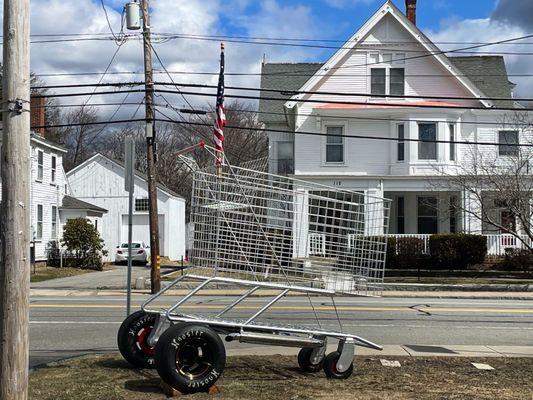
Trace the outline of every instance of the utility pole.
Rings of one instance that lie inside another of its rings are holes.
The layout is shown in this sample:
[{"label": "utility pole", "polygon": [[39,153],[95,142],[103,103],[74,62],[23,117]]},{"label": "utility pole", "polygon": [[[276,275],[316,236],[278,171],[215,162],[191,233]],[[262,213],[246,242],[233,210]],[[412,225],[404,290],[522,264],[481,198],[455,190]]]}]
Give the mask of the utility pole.
[{"label": "utility pole", "polygon": [[155,127],[154,90],[152,59],[151,33],[149,9],[149,0],[142,0],[143,36],[145,81],[146,138],[147,142],[147,166],[149,201],[149,220],[150,236],[151,270],[151,289],[152,295],[160,290],[160,268],[159,245],[158,218],[157,195],[155,157],[155,140],[156,142]]},{"label": "utility pole", "polygon": [[3,119],[3,129],[1,163],[2,198],[0,230],[0,400],[26,400],[28,396],[29,347],[28,342],[29,317],[30,249],[30,115],[29,19],[30,0],[4,0],[3,59],[3,83],[1,108]]}]

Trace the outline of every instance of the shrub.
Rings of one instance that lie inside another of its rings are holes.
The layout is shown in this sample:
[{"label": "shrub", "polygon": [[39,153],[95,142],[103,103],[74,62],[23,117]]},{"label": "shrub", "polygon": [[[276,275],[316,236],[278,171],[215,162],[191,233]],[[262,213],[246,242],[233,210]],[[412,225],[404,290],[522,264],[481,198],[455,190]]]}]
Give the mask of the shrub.
[{"label": "shrub", "polygon": [[506,271],[533,271],[533,251],[529,250],[521,249],[516,249],[508,248],[505,252],[505,256],[503,260],[494,266],[498,269]]},{"label": "shrub", "polygon": [[437,235],[432,235],[429,240],[430,263],[433,268],[442,269],[464,269],[469,266],[483,263],[487,253],[487,240],[486,236],[465,234],[439,234]]},{"label": "shrub", "polygon": [[108,254],[103,248],[103,242],[96,228],[91,224],[89,220],[82,218],[68,220],[64,228],[62,244],[66,247],[67,251],[71,255],[67,257],[72,266],[85,269],[103,270],[102,256]]},{"label": "shrub", "polygon": [[418,268],[424,260],[424,241],[421,239],[413,237],[401,237],[399,238],[388,238],[387,243],[387,257],[386,268],[392,269],[396,268],[403,269]]}]

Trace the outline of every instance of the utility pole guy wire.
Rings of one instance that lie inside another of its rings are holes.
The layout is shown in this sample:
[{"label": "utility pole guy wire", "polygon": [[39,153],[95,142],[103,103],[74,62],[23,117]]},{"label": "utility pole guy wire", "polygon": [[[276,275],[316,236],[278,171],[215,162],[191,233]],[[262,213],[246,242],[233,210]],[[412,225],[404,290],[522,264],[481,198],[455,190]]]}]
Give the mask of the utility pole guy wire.
[{"label": "utility pole guy wire", "polygon": [[1,165],[2,197],[0,228],[0,400],[26,400],[28,396],[29,348],[28,332],[29,328],[30,251],[30,127],[30,76],[29,53],[30,31],[30,0],[4,0],[3,96],[2,100],[3,128]]}]

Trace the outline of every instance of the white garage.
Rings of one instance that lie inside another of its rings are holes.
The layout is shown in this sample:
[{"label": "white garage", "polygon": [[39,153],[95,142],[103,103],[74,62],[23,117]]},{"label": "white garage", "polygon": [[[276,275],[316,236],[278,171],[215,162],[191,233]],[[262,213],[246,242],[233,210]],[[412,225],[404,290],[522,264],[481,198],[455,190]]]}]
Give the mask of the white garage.
[{"label": "white garage", "polygon": [[[133,215],[132,222],[132,235],[133,241],[142,241],[149,245],[150,241],[149,228],[149,214],[137,215]],[[165,249],[165,214],[159,214],[158,222],[159,224],[159,239],[160,249]],[[122,216],[121,242],[127,242],[128,238],[128,215],[126,214]]]},{"label": "white garage", "polygon": [[[103,216],[101,230],[105,248],[109,252],[108,260],[113,260],[114,250],[120,243],[127,241],[128,211],[128,194],[124,189],[125,168],[121,162],[109,158],[101,154],[97,154],[91,158],[67,173],[68,187],[68,193],[79,199],[106,209],[108,213]],[[178,260],[185,255],[185,200],[171,190],[159,184],[157,190],[159,223],[160,249],[161,255],[168,257],[172,260]],[[148,195],[146,176],[138,171],[135,176],[135,181],[133,227],[133,240],[149,243]]]}]

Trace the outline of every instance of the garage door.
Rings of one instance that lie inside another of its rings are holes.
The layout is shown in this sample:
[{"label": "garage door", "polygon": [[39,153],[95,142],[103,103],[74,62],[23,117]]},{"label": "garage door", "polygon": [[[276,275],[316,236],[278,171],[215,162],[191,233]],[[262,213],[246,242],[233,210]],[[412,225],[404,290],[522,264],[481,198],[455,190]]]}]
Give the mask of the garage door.
[{"label": "garage door", "polygon": [[[132,226],[132,234],[133,241],[144,241],[148,246],[150,242],[149,225],[149,217],[146,213],[141,215],[133,215]],[[164,225],[165,227],[164,215],[159,215],[159,225],[160,247],[160,251],[161,255],[165,256],[165,246],[164,248],[165,240],[165,234]],[[121,241],[123,242],[127,242],[128,236],[128,216],[123,214],[122,218]]]}]

